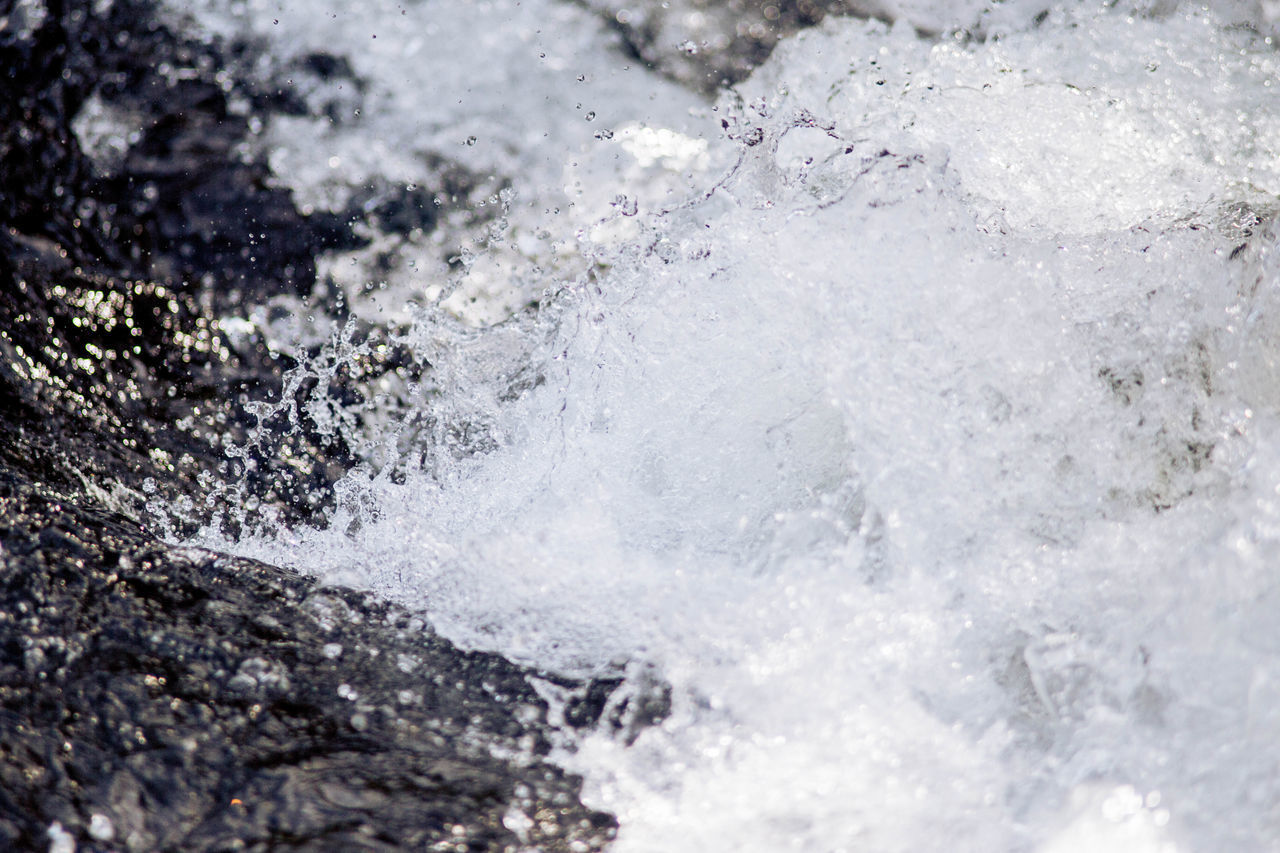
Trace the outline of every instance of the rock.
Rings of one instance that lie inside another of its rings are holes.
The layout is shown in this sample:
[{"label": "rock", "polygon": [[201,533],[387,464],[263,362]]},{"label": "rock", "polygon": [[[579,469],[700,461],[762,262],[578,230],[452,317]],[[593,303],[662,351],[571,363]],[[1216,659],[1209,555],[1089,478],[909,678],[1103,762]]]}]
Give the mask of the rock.
[{"label": "rock", "polygon": [[822,21],[827,15],[849,15],[891,20],[892,5],[873,0],[725,0],[718,2],[699,0],[579,0],[598,14],[620,35],[629,53],[677,82],[709,94],[741,80],[768,57],[780,38]]},{"label": "rock", "polygon": [[[609,839],[614,821],[577,803],[578,781],[544,761],[549,745],[545,705],[528,683],[525,671],[492,654],[465,653],[421,629],[407,612],[349,591],[316,588],[313,582],[270,566],[161,544],[118,515],[54,500],[11,470],[0,472],[0,840],[7,849],[34,849],[54,822],[84,844],[110,827],[127,850],[263,849],[286,843],[303,849],[402,849],[453,839],[465,849],[502,849],[518,843],[502,821],[513,808],[534,818],[526,842],[550,851],[578,841],[595,850]],[[353,615],[334,622],[323,618],[338,603]],[[325,655],[325,644],[337,642],[348,651],[338,660]],[[421,662],[411,675],[397,664],[404,655]]]}]

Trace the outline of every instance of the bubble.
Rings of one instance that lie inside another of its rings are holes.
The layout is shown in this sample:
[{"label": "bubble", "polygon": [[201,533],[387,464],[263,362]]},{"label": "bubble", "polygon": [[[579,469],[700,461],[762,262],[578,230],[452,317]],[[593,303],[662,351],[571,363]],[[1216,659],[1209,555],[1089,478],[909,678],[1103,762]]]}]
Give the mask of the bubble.
[{"label": "bubble", "polygon": [[88,831],[91,837],[98,841],[107,842],[111,841],[114,837],[114,827],[112,822],[108,816],[100,813],[94,813],[91,817]]},{"label": "bubble", "polygon": [[75,853],[76,847],[74,836],[63,828],[60,822],[53,822],[46,831],[46,836],[49,840],[49,853]]}]

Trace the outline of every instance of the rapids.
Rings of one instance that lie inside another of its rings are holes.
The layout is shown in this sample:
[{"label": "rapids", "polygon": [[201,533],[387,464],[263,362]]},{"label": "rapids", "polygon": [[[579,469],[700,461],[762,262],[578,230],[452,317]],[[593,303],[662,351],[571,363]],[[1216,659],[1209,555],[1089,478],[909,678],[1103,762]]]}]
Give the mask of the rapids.
[{"label": "rapids", "polygon": [[[261,313],[229,318],[289,351],[331,340],[296,376],[319,380],[305,413],[358,446],[364,462],[339,483],[337,509],[313,526],[266,524],[232,536],[245,492],[232,482],[196,542],[372,591],[422,612],[446,638],[555,673],[627,676],[619,696],[669,688],[672,712],[655,727],[564,735],[556,760],[586,778],[585,802],[619,817],[618,851],[1269,850],[1280,840],[1280,371],[1276,212],[1280,188],[1280,60],[1262,15],[1248,28],[1193,6],[1140,10],[1010,4],[976,36],[949,25],[933,36],[912,28],[910,3],[894,22],[836,19],[787,39],[751,77],[708,102],[627,60],[588,11],[555,2],[374,5],[357,15],[332,2],[232,4],[205,0],[194,19],[210,33],[266,39],[283,69],[310,49],[342,50],[362,83],[358,107],[333,80],[307,83],[341,118],[272,120],[260,135],[281,180],[317,209],[338,208],[365,182],[429,182],[432,158],[447,157],[492,180],[470,204],[489,219],[456,217],[434,234],[329,256],[326,269],[352,318],[345,327],[321,302],[291,304],[290,324]],[[363,352],[355,323],[374,324],[432,368],[422,381],[379,380],[355,417],[323,390],[342,364]],[[296,403],[262,401],[263,416]]]}]

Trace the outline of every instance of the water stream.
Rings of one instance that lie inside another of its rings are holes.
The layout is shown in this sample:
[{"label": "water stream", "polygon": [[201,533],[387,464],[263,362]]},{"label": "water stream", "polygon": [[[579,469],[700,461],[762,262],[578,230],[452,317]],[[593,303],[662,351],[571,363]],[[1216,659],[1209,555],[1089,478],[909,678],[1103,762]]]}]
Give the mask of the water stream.
[{"label": "water stream", "polygon": [[[654,728],[566,736],[557,759],[586,778],[585,801],[619,816],[618,851],[1270,851],[1280,838],[1280,305],[1274,217],[1280,205],[1280,57],[1268,36],[1191,7],[1148,13],[1010,4],[985,38],[919,36],[911,26],[842,18],[787,39],[751,78],[709,103],[629,61],[588,11],[557,3],[375,3],[357,13],[328,1],[205,3],[194,21],[210,33],[266,39],[277,65],[263,70],[333,107],[335,118],[276,118],[260,133],[278,177],[309,205],[338,208],[369,182],[429,185],[442,158],[480,175],[479,190],[433,233],[329,257],[327,270],[355,322],[378,325],[432,368],[423,380],[380,379],[354,415],[324,395],[325,380],[362,345],[317,305],[226,318],[293,350],[333,335],[324,355],[298,369],[321,380],[307,416],[352,438],[366,462],[340,482],[338,508],[316,527],[261,526],[235,538],[211,522],[199,543],[289,566],[413,605],[447,638],[559,673],[627,675],[615,701],[670,687],[672,713]],[[346,55],[360,83],[288,77],[296,58],[321,48]],[[244,498],[231,483],[222,490],[224,521]]]}]

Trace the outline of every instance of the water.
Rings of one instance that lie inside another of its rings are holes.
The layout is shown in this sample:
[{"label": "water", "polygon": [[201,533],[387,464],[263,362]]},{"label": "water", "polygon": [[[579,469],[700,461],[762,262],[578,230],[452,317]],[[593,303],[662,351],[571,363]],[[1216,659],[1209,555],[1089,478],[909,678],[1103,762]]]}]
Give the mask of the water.
[{"label": "water", "polygon": [[[631,741],[608,731],[564,740],[557,759],[586,777],[585,800],[620,817],[619,851],[939,850],[1142,851],[1273,850],[1280,844],[1280,418],[1276,212],[1280,207],[1280,60],[1269,37],[1192,8],[1145,13],[1002,6],[986,40],[922,39],[908,26],[838,20],[788,40],[753,77],[711,105],[627,63],[587,12],[553,3],[374,6],[357,21],[326,2],[229,7],[211,0],[198,10],[201,27],[269,39],[280,66],[320,44],[344,52],[367,82],[349,121],[263,128],[279,174],[313,205],[336,207],[362,181],[427,182],[431,157],[447,157],[494,181],[478,200],[501,212],[393,247],[402,264],[388,276],[363,253],[330,258],[357,316],[384,324],[434,368],[427,382],[374,389],[398,402],[354,429],[368,464],[342,482],[340,507],[321,529],[268,528],[234,541],[211,525],[202,542],[373,590],[418,607],[450,639],[562,673],[627,672],[626,693],[671,685],[672,715]],[[291,347],[327,329],[271,326],[255,315],[237,319]],[[353,351],[341,337],[309,370],[324,375]],[[452,273],[439,257],[451,239],[467,245]],[[1268,7],[1250,10],[1265,33]]]}]

